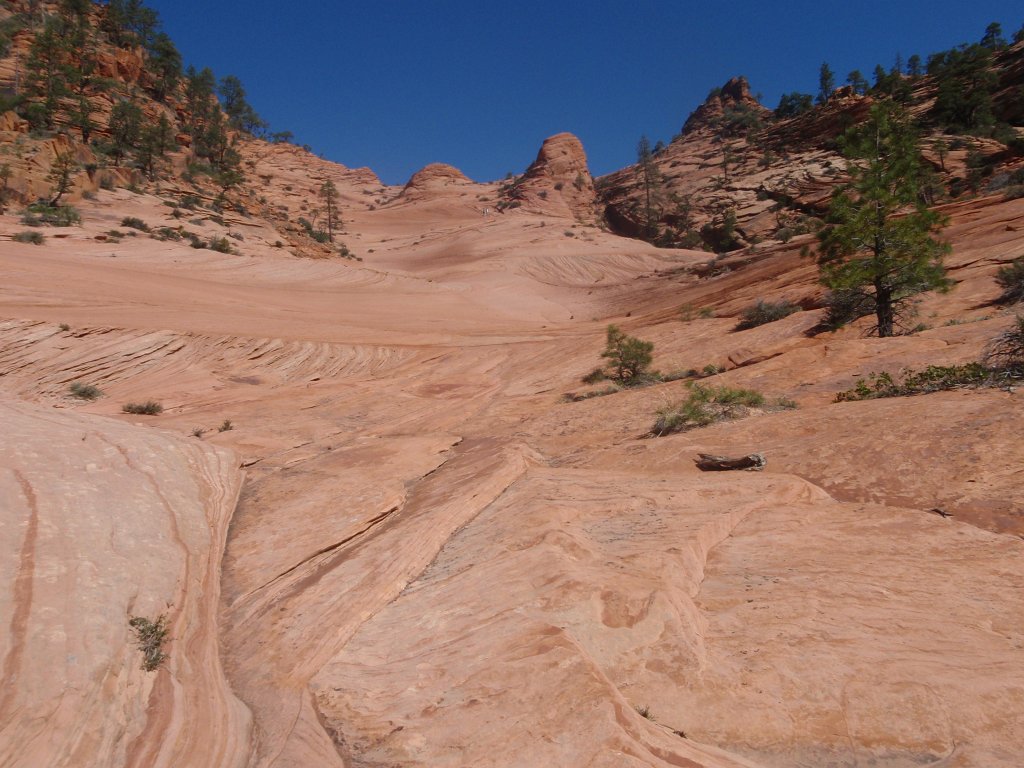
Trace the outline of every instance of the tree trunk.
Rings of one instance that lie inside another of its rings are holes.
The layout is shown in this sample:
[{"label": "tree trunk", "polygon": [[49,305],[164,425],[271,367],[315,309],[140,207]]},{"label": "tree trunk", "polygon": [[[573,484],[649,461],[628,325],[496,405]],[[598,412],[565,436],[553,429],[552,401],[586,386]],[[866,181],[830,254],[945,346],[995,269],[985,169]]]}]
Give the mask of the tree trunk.
[{"label": "tree trunk", "polygon": [[879,338],[892,337],[894,332],[895,315],[892,292],[891,288],[880,283],[880,281],[875,281],[875,311]]}]

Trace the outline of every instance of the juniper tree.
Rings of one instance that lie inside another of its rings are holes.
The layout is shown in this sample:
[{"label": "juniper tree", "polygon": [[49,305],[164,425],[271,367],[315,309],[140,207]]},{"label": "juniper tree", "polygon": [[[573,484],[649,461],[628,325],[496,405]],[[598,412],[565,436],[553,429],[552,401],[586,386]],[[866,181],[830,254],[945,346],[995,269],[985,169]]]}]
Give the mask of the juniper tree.
[{"label": "juniper tree", "polygon": [[926,183],[915,132],[905,111],[889,101],[873,105],[868,122],[847,132],[841,143],[852,181],[833,195],[825,226],[819,235],[820,246],[817,255],[822,283],[835,294],[856,296],[870,307],[875,316],[875,329],[880,337],[893,336],[898,320],[907,310],[910,297],[929,290],[946,290],[951,285],[941,261],[950,247],[935,236],[947,220],[924,204],[921,187]]}]

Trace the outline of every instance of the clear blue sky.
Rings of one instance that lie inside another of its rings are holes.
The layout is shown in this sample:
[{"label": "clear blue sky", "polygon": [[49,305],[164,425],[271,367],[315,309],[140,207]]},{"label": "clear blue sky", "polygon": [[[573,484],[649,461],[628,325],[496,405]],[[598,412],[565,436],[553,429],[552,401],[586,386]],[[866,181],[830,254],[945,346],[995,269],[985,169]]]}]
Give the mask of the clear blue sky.
[{"label": "clear blue sky", "polygon": [[897,52],[922,55],[980,38],[989,22],[999,20],[1008,38],[1024,23],[1024,8],[1018,0],[845,0],[622,1],[596,0],[375,0],[326,2],[310,0],[150,0],[189,64],[211,67],[218,77],[231,73],[242,79],[252,104],[276,131],[289,130],[323,156],[352,167],[369,166],[387,183],[404,183],[414,171],[430,162],[448,162],[479,182],[525,170],[545,137],[567,130],[581,137],[595,176],[632,164],[639,135],[669,141],[711,88],[738,74],[746,75],[767,106],[775,107],[781,94],[793,90],[816,92],[821,61],[828,61],[841,83],[849,71],[859,67],[868,77],[877,63],[890,67]]}]

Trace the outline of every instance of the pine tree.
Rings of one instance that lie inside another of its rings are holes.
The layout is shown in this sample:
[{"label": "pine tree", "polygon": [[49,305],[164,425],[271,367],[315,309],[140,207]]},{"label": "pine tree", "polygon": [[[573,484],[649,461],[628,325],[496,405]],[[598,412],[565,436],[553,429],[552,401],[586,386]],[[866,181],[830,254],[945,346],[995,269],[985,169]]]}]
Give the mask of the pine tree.
[{"label": "pine tree", "polygon": [[661,181],[660,174],[654,162],[650,143],[646,135],[642,135],[637,146],[638,169],[640,173],[640,182],[644,192],[644,236],[649,239],[653,239],[657,234],[657,218],[655,214],[655,205]]},{"label": "pine tree", "polygon": [[60,0],[58,7],[59,13],[66,18],[75,20],[83,24],[92,8],[92,4],[91,0]]},{"label": "pine tree", "polygon": [[180,54],[170,37],[164,33],[158,33],[154,39],[147,64],[149,70],[154,76],[153,90],[157,100],[164,101],[176,88],[182,77],[182,59]]},{"label": "pine tree", "polygon": [[851,129],[841,142],[849,164],[851,183],[833,196],[825,227],[819,235],[820,247],[817,256],[821,271],[821,282],[837,295],[855,295],[871,307],[876,317],[875,329],[880,337],[891,337],[912,296],[932,289],[945,290],[951,285],[941,261],[950,246],[934,237],[945,223],[944,217],[926,207],[921,195],[924,182],[916,135],[904,110],[890,101],[873,105],[868,123]]},{"label": "pine tree", "polygon": [[119,165],[128,152],[135,149],[138,145],[140,137],[142,122],[142,110],[138,105],[130,101],[120,101],[112,110],[108,128],[111,137],[112,147],[112,153],[115,158],[115,165]]},{"label": "pine tree", "polygon": [[866,94],[869,88],[869,83],[860,71],[861,70],[853,70],[847,77],[847,82],[851,87],[854,93],[860,95]]},{"label": "pine tree", "polygon": [[615,325],[608,325],[607,330],[606,348],[601,356],[609,360],[612,370],[610,378],[625,384],[634,383],[646,373],[652,361],[652,355],[654,344],[625,334]]},{"label": "pine tree", "polygon": [[73,186],[72,175],[78,168],[78,164],[70,152],[65,152],[56,154],[46,179],[53,189],[53,194],[48,204],[52,207],[57,207],[61,199]]},{"label": "pine tree", "polygon": [[232,128],[254,135],[258,135],[266,129],[267,125],[259,116],[246,98],[246,92],[240,80],[236,76],[228,75],[221,79],[218,91],[224,110],[228,117],[228,121]]},{"label": "pine tree", "polygon": [[139,166],[151,180],[159,175],[160,167],[169,151],[175,147],[175,137],[171,123],[165,114],[161,114],[159,121],[154,125],[147,125],[141,129],[137,157]]},{"label": "pine tree", "polygon": [[33,114],[38,116],[39,127],[52,128],[54,124],[54,117],[60,106],[61,99],[68,94],[68,82],[73,79],[70,75],[67,59],[68,49],[67,24],[60,16],[48,16],[45,21],[41,30],[35,35],[26,64],[26,84],[30,93],[41,100]]},{"label": "pine tree", "polygon": [[930,56],[928,63],[928,73],[934,76],[937,84],[936,99],[931,113],[940,124],[953,131],[966,131],[989,127],[995,124],[992,103],[992,95],[998,84],[998,77],[991,67],[992,53],[990,49],[978,44],[957,48]]},{"label": "pine tree", "polygon": [[159,18],[157,12],[144,6],[142,0],[109,0],[102,26],[115,44],[124,47],[141,45],[149,49],[159,27]]},{"label": "pine tree", "polygon": [[985,33],[980,42],[982,46],[991,50],[998,50],[1007,46],[1007,42],[1003,34],[1001,25],[997,22],[992,22],[987,27]]},{"label": "pine tree", "polygon": [[241,167],[241,156],[233,145],[228,145],[217,159],[215,163],[217,170],[215,177],[218,184],[225,193],[231,189],[242,184],[246,178]]},{"label": "pine tree", "polygon": [[69,116],[69,124],[74,127],[78,128],[81,134],[83,144],[88,145],[92,133],[95,128],[95,124],[91,117],[94,109],[89,99],[80,96],[76,109]]},{"label": "pine tree", "polygon": [[204,156],[199,147],[208,123],[214,113],[220,111],[214,98],[214,92],[216,81],[213,73],[208,67],[198,72],[191,65],[186,72],[185,101],[187,116],[186,129],[193,142],[197,155]]},{"label": "pine tree", "polygon": [[340,227],[340,220],[337,207],[338,199],[338,192],[336,187],[330,179],[324,182],[319,191],[319,195],[324,204],[328,238],[329,242],[334,243],[334,231]]},{"label": "pine tree", "polygon": [[779,118],[786,118],[795,117],[808,111],[813,108],[813,95],[797,92],[793,92],[782,95],[780,101],[774,112],[775,116]]},{"label": "pine tree", "polygon": [[826,104],[830,99],[835,87],[835,77],[833,72],[827,62],[823,62],[819,72],[819,93],[817,99],[817,104]]}]

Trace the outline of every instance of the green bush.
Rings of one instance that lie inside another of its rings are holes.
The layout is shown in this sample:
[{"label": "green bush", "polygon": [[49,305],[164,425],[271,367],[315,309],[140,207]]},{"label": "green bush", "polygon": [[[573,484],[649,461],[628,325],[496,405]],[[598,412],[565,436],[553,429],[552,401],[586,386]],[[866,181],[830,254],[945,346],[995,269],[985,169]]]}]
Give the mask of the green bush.
[{"label": "green bush", "polygon": [[31,226],[41,226],[45,225],[59,227],[65,227],[80,224],[81,218],[77,210],[70,205],[52,206],[44,202],[39,202],[29,206],[22,215],[22,223]]},{"label": "green bush", "polygon": [[69,387],[70,394],[79,399],[91,401],[97,399],[102,395],[102,391],[94,385],[84,384],[80,382],[73,382]]},{"label": "green bush", "polygon": [[1024,300],[1024,257],[1020,257],[999,269],[996,274],[996,282],[1004,291],[999,298],[999,302],[1012,303]]},{"label": "green bush", "polygon": [[134,229],[149,233],[150,231],[150,226],[140,219],[135,217],[126,217],[122,219],[120,226]]},{"label": "green bush", "polygon": [[210,249],[222,253],[230,254],[232,250],[230,241],[225,236],[220,238],[211,238],[207,246]]},{"label": "green bush", "polygon": [[168,227],[161,227],[151,234],[153,238],[162,241],[166,241],[170,240],[175,241],[179,241],[182,239],[182,235],[178,230]]},{"label": "green bush", "polygon": [[[698,384],[690,384],[688,398],[679,405],[660,410],[652,431],[654,435],[661,436],[681,431],[707,426],[718,421],[740,418],[748,414],[749,409],[766,407],[765,397],[757,391],[739,388],[705,386]],[[766,406],[773,409],[796,407],[794,401],[780,399]]]},{"label": "green bush", "polygon": [[881,398],[920,395],[945,390],[998,384],[998,376],[994,376],[994,371],[980,363],[969,363],[964,365],[942,366],[929,366],[919,371],[910,371],[894,376],[886,372],[869,374],[868,378],[859,380],[854,388],[836,394],[835,402],[854,401]]},{"label": "green bush", "polygon": [[303,217],[298,217],[297,222],[312,239],[319,243],[325,244],[329,242],[330,238],[329,234],[325,231],[321,229],[315,229],[312,223],[307,219]]},{"label": "green bush", "polygon": [[162,404],[154,401],[150,400],[143,403],[127,403],[121,408],[124,413],[139,415],[157,415],[163,412]]},{"label": "green bush", "polygon": [[11,236],[14,242],[37,245],[41,245],[45,242],[45,237],[42,233],[35,231],[23,231]]},{"label": "green bush", "polygon": [[601,356],[609,360],[611,371],[607,377],[623,384],[637,383],[647,377],[649,367],[652,361],[653,343],[625,335],[616,325],[609,325],[607,329],[606,347]]},{"label": "green bush", "polygon": [[135,634],[138,649],[143,653],[142,669],[148,672],[156,670],[168,658],[168,654],[163,651],[163,645],[166,640],[168,631],[166,616],[161,614],[155,621],[142,617],[132,617],[129,623]]},{"label": "green bush", "polygon": [[800,307],[787,301],[771,302],[759,300],[756,304],[743,310],[740,317],[740,321],[736,327],[736,330],[748,329],[780,320],[796,312],[800,311]]}]

